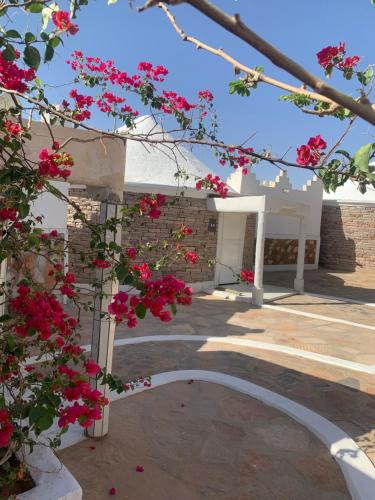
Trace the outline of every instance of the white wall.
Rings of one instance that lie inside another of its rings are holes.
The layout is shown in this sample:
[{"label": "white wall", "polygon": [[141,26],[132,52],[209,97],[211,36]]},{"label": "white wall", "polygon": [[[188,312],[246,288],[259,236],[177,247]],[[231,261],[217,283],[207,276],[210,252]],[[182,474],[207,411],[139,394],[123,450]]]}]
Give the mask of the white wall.
[{"label": "white wall", "polygon": [[[273,181],[269,181],[261,182],[257,180],[255,174],[251,173],[243,175],[239,169],[228,178],[227,183],[233,190],[242,195],[267,195],[306,205],[310,208],[309,213],[306,219],[306,233],[308,238],[319,239],[320,235],[320,231],[323,187],[321,181],[315,177],[310,181],[300,190],[294,190],[286,173],[282,171],[278,177]],[[296,238],[298,235],[298,219],[290,217],[275,215],[267,215],[266,224],[266,237],[279,238]]]},{"label": "white wall", "polygon": [[358,184],[351,181],[347,181],[344,186],[340,187],[334,192],[329,193],[323,192],[323,203],[337,202],[350,203],[366,203],[375,204],[375,188],[367,189],[366,194],[361,194],[358,188]]},{"label": "white wall", "polygon": [[[36,216],[43,215],[44,217],[41,227],[48,229],[57,229],[65,233],[67,228],[67,205],[65,202],[58,199],[50,193],[44,191],[34,203],[31,209],[32,214]],[[51,181],[51,184],[61,191],[64,195],[68,196],[69,184],[65,182]]]}]

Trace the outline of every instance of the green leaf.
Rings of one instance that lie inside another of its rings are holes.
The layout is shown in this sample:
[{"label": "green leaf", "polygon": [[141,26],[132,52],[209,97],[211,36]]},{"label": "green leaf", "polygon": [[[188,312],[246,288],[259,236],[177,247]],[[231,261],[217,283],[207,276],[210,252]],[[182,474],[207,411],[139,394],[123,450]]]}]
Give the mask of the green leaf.
[{"label": "green leaf", "polygon": [[26,44],[28,44],[32,43],[36,40],[36,36],[31,32],[27,32],[24,37]]},{"label": "green leaf", "polygon": [[128,267],[126,266],[127,265],[121,264],[117,266],[115,270],[117,278],[118,279],[121,284],[127,276],[128,274]]},{"label": "green leaf", "polygon": [[22,204],[21,203],[18,207],[18,211],[21,219],[25,218],[29,213],[29,209],[30,209],[29,205],[26,203]]},{"label": "green leaf", "polygon": [[2,53],[2,57],[7,61],[12,61],[16,59],[16,53],[14,48],[12,45],[8,45],[4,51]]},{"label": "green leaf", "polygon": [[135,311],[136,314],[139,319],[143,319],[145,317],[147,310],[145,306],[141,303],[139,303],[136,308]]},{"label": "green leaf", "polygon": [[8,38],[22,38],[19,32],[15,30],[11,29],[12,30],[8,30],[5,34],[5,37]]},{"label": "green leaf", "polygon": [[372,147],[372,143],[370,143],[365,145],[358,149],[353,158],[354,160],[354,164],[357,169],[362,172],[369,172],[369,169],[370,155]]},{"label": "green leaf", "polygon": [[29,421],[30,425],[31,425],[35,424],[38,420],[40,418],[46,413],[46,409],[42,407],[32,407],[29,413]]},{"label": "green leaf", "polygon": [[42,12],[43,8],[44,8],[43,3],[37,2],[30,4],[27,8],[28,11],[32,13],[38,13]]},{"label": "green leaf", "polygon": [[52,426],[53,422],[53,417],[47,413],[45,414],[37,420],[36,425],[38,429],[38,431],[44,431],[48,429]]},{"label": "green leaf", "polygon": [[56,36],[54,36],[54,37],[50,39],[48,45],[49,45],[53,48],[56,48],[60,43],[62,41],[60,37]]},{"label": "green leaf", "polygon": [[37,70],[40,64],[41,60],[40,54],[38,50],[35,47],[31,46],[27,46],[24,51],[24,56],[23,58],[26,64],[31,68],[35,70]]},{"label": "green leaf", "polygon": [[44,62],[48,62],[48,61],[52,60],[52,59],[54,55],[54,50],[52,46],[47,44],[44,57]]}]

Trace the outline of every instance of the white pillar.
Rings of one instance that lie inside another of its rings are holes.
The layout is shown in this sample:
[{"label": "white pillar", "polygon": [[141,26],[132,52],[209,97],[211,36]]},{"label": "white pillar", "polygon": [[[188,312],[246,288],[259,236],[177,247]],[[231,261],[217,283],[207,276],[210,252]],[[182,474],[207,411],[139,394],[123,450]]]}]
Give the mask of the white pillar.
[{"label": "white pillar", "polygon": [[[6,282],[7,268],[7,258],[1,262],[0,269],[0,282],[4,287]],[[6,298],[5,294],[0,296],[0,316],[3,316],[6,312]]]},{"label": "white pillar", "polygon": [[305,229],[305,220],[303,216],[299,220],[299,227],[298,244],[297,267],[296,277],[294,281],[294,289],[299,292],[303,292],[304,288],[304,274],[305,252],[305,242],[306,238]]},{"label": "white pillar", "polygon": [[254,279],[254,284],[252,296],[252,303],[261,306],[263,303],[263,295],[264,291],[263,286],[263,278],[264,256],[265,228],[265,212],[262,211],[257,213],[257,224],[256,245],[255,256]]},{"label": "white pillar", "polygon": [[[115,328],[115,323],[114,319],[101,318],[101,313],[107,313],[109,304],[112,300],[113,295],[117,293],[119,288],[118,281],[105,281],[110,273],[107,269],[98,269],[96,277],[97,281],[101,283],[101,288],[95,301],[95,307],[93,320],[92,343],[92,347],[91,356],[101,367],[106,369],[107,373],[110,373],[112,368],[113,348]],[[108,433],[109,415],[109,404],[103,409],[103,416],[101,420],[95,421],[94,425],[88,428],[88,434],[92,437],[102,437]],[[100,224],[113,217],[118,217],[118,213],[120,213],[121,205],[111,202],[101,202],[100,213]],[[105,238],[106,242],[114,241],[121,246],[121,226],[118,226],[115,233],[111,231],[106,231]],[[109,395],[110,391],[108,385],[103,385],[94,379],[92,381],[92,387],[102,392],[105,397],[109,399]]]}]

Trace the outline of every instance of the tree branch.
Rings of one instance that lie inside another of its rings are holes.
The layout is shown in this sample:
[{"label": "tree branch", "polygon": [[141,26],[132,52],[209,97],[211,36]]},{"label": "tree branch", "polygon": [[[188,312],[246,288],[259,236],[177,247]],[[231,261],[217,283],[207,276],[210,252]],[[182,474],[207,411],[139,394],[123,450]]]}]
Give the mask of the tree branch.
[{"label": "tree branch", "polygon": [[[349,110],[371,124],[375,126],[375,106],[367,102],[362,102],[361,97],[358,101],[329,85],[323,80],[317,77],[266,41],[242,22],[239,15],[230,16],[213,4],[208,0],[164,0],[167,5],[175,5],[183,3],[187,3],[222,27],[242,40],[262,54],[274,64],[307,85],[315,92],[333,101],[337,104]],[[159,3],[155,0],[148,0],[142,8],[138,9],[141,11],[155,6]]]},{"label": "tree branch", "polygon": [[257,81],[263,82],[289,92],[297,94],[303,94],[312,99],[330,104],[330,109],[323,112],[312,111],[312,114],[319,114],[319,115],[332,113],[339,107],[337,103],[326,97],[318,93],[309,91],[280,81],[268,76],[245,65],[231,56],[222,49],[216,49],[199,40],[196,38],[186,34],[180,26],[178,25],[175,17],[164,2],[159,2],[158,7],[162,9],[165,13],[174,29],[183,41],[189,42],[196,46],[196,48],[205,50],[223,59],[232,65],[236,71],[236,69],[240,70],[249,75]]}]

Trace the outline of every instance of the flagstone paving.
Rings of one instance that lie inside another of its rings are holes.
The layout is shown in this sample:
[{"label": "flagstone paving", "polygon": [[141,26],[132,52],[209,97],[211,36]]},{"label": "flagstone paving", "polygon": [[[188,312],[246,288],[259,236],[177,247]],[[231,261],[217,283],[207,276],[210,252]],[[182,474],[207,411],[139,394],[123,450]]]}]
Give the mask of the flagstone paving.
[{"label": "flagstone paving", "polygon": [[350,435],[375,463],[375,383],[374,376],[339,368],[292,356],[273,352],[234,346],[227,347],[223,344],[188,342],[178,342],[152,343],[131,345],[115,348],[113,371],[125,381],[139,377],[168,371],[193,369],[214,371],[232,375],[257,384],[300,403],[335,423]]},{"label": "flagstone paving", "polygon": [[[324,320],[305,317],[266,308],[262,309],[246,303],[229,301],[210,295],[195,296],[191,307],[180,307],[176,316],[168,323],[163,323],[151,316],[147,316],[132,330],[123,325],[116,328],[115,339],[157,335],[186,335],[231,336],[282,345],[370,365],[375,364],[375,331],[332,322]],[[91,337],[92,315],[83,311],[81,320],[83,325],[81,344],[91,344]],[[279,302],[289,308],[294,308],[303,312],[306,306],[303,304],[292,307],[289,303]],[[292,301],[300,300],[298,295],[288,298]],[[302,301],[311,301],[310,297],[302,296]]]},{"label": "flagstone paving", "polygon": [[316,314],[358,323],[375,327],[375,307],[358,304],[354,304],[349,302],[345,302],[345,299],[341,300],[331,300],[310,295],[308,294],[296,295],[273,301],[271,305],[284,306],[299,311]]},{"label": "flagstone paving", "polygon": [[[85,498],[105,498],[111,486],[119,488],[118,498],[144,500],[161,500],[226,499],[230,500],[307,499],[338,500],[348,498],[340,472],[326,450],[305,428],[276,411],[248,397],[212,384],[196,382],[171,384],[111,404],[111,435],[95,444],[96,450],[90,450],[91,441],[81,443],[60,453],[63,459],[83,486]],[[338,366],[282,351],[282,347],[292,347],[311,354],[320,354],[375,367],[375,331],[370,328],[375,325],[375,308],[332,299],[324,299],[307,294],[280,299],[267,308],[258,308],[248,303],[236,302],[210,295],[195,295],[192,307],[180,307],[172,322],[162,323],[148,315],[133,330],[121,325],[116,328],[115,339],[176,335],[241,338],[281,346],[275,351],[199,339],[135,344],[114,347],[113,372],[125,382],[143,376],[177,370],[208,370],[236,376],[282,395],[316,412],[347,432],[375,464],[375,376],[348,367]],[[375,302],[375,273],[348,273],[331,273],[327,271],[307,272],[306,288],[315,293]],[[82,311],[82,345],[91,342],[92,314]],[[272,273],[272,280],[282,286],[288,286],[295,273]],[[146,471],[141,474],[134,471],[135,465],[141,462]],[[337,324],[335,318],[364,325]],[[328,318],[296,315],[287,309],[306,314],[312,314]]]},{"label": "flagstone paving", "polygon": [[[84,441],[58,453],[60,457],[82,486],[84,499],[99,500],[109,497],[110,488],[116,488],[116,498],[134,500],[225,500],[299,500],[303,498],[310,500],[344,500],[350,498],[340,470],[320,441],[303,426],[276,410],[254,399],[218,385],[201,382],[177,382],[111,404],[110,435],[99,441]],[[135,472],[136,464],[144,466],[144,473]]]},{"label": "flagstone paving", "polygon": [[[375,268],[369,268],[363,269],[359,268],[354,272],[342,272],[329,270],[324,268],[319,268],[321,269],[305,271],[304,275],[305,281],[305,291],[338,297],[351,298],[349,299],[375,303]],[[282,271],[278,272],[266,272],[264,276],[264,281],[269,284],[289,288],[293,288],[293,283],[295,276],[295,271]]]}]

